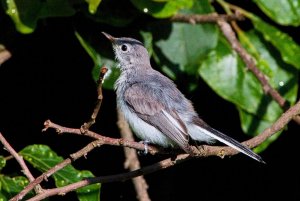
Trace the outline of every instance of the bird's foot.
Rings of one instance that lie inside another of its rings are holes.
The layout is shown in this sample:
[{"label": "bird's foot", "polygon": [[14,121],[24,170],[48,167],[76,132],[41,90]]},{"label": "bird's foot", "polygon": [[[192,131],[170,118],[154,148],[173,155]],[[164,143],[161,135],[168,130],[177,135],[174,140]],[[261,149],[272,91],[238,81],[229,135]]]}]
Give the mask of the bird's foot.
[{"label": "bird's foot", "polygon": [[144,144],[144,150],[143,151],[141,150],[138,151],[138,154],[141,155],[147,155],[148,153],[148,144],[151,142],[148,140],[144,140],[146,141],[140,141],[140,143]]}]

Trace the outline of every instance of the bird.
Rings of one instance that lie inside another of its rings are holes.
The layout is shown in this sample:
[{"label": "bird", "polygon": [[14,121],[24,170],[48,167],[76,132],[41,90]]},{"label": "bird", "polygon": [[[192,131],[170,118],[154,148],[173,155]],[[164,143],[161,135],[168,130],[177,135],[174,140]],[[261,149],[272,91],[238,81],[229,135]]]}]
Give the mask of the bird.
[{"label": "bird", "polygon": [[117,107],[124,115],[126,120],[137,137],[151,144],[159,145],[163,147],[180,148],[189,154],[194,154],[190,144],[191,141],[211,144],[217,141],[221,142],[258,161],[264,163],[263,159],[249,148],[245,146],[236,140],[208,125],[204,120],[199,117],[192,104],[177,87],[173,81],[158,71],[152,68],[149,54],[143,43],[135,39],[127,37],[122,37],[116,38],[107,33],[101,32],[111,42],[117,63],[120,70],[120,74],[114,85],[116,93]]}]

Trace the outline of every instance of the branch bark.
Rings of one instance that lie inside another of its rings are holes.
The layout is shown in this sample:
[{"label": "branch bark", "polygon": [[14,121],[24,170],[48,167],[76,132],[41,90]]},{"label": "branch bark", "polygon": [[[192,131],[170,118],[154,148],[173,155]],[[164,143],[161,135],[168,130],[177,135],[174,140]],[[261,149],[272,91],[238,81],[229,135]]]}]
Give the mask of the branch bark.
[{"label": "branch bark", "polygon": [[215,23],[220,20],[229,21],[244,20],[244,16],[237,12],[238,13],[232,14],[219,14],[215,13],[205,14],[177,14],[170,18],[171,21],[174,22],[181,22],[194,24],[199,23]]},{"label": "branch bark", "polygon": [[[22,200],[24,196],[36,186],[40,184],[40,183],[45,180],[46,182],[48,178],[55,173],[70,164],[74,161],[83,156],[85,156],[96,147],[98,147],[102,145],[102,141],[100,140],[96,140],[90,143],[86,146],[78,151],[70,155],[70,157],[61,162],[48,170],[38,177],[32,181],[18,194],[17,195],[10,199],[10,201],[15,201]],[[43,190],[43,193],[47,192],[49,190]]]},{"label": "branch bark", "polygon": [[[138,200],[143,201],[150,201],[150,199],[149,195],[147,191],[148,187],[147,183],[143,176],[139,176],[132,179],[137,195]],[[123,166],[131,171],[133,171],[141,168],[137,153],[135,149],[131,149],[127,147],[124,147],[124,151],[126,160]],[[122,138],[123,138],[130,141],[134,141],[133,133],[131,131],[128,124],[125,119],[124,116],[120,110],[118,110],[118,127],[119,127]]]},{"label": "branch bark", "polygon": [[7,50],[6,49],[3,45],[0,44],[0,65],[1,65],[11,57],[11,53]]},{"label": "branch bark", "polygon": [[[279,105],[281,107],[285,110],[289,109],[288,108],[288,105],[285,99],[280,95],[278,91],[273,88],[269,83],[267,78],[257,67],[254,60],[250,54],[244,49],[236,37],[235,33],[230,25],[230,24],[223,20],[218,20],[217,23],[226,39],[227,39],[231,46],[239,55],[246,65],[249,70],[254,74],[259,81],[265,93],[270,95]],[[300,124],[300,116],[296,116],[292,119],[299,124]]]},{"label": "branch bark", "polygon": [[98,177],[85,179],[81,181],[65,186],[60,188],[56,188],[45,190],[44,193],[37,195],[34,197],[28,200],[29,201],[38,201],[46,198],[52,196],[60,194],[62,195],[75,190],[82,187],[93,184],[98,183],[104,183],[121,181],[125,181],[129,179],[143,175],[149,174],[159,170],[167,168],[183,162],[191,158],[189,156],[188,154],[182,154],[177,156],[174,160],[171,160],[171,158],[169,158],[149,166],[133,171],[125,173],[115,175]]},{"label": "branch bark", "polygon": [[[21,167],[22,169],[23,174],[28,178],[30,182],[33,182],[35,179],[31,173],[24,160],[22,156],[20,156],[8,142],[2,134],[0,131],[0,140],[3,145],[8,152],[14,157]],[[43,191],[42,187],[38,184],[39,185],[35,185],[35,192],[37,193],[41,193]]]},{"label": "branch bark", "polygon": [[98,82],[97,93],[98,95],[96,104],[92,114],[90,120],[82,125],[81,128],[81,132],[84,133],[95,123],[96,118],[98,114],[99,113],[103,98],[102,90],[102,86],[104,79],[106,72],[107,74],[108,69],[104,66],[103,66],[100,71],[99,80],[98,78],[97,84]]}]

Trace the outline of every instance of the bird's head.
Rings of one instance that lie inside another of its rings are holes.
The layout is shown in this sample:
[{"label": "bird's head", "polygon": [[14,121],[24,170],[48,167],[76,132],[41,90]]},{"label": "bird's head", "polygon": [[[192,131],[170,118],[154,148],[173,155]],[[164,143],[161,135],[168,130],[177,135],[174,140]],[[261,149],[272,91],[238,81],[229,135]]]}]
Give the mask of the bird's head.
[{"label": "bird's head", "polygon": [[105,36],[107,38],[111,41],[116,58],[118,61],[120,65],[121,70],[134,67],[144,67],[142,66],[150,67],[150,60],[149,55],[147,50],[141,42],[135,39],[131,38],[122,37],[120,38],[116,38],[104,32],[102,32]]}]

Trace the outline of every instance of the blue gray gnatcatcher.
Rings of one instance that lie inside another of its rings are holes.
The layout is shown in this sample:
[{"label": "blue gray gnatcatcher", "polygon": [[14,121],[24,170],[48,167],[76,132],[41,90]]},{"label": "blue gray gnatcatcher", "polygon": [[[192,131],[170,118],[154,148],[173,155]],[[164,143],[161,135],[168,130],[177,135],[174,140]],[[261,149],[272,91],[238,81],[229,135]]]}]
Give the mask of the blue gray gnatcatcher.
[{"label": "blue gray gnatcatcher", "polygon": [[176,86],[171,80],[152,68],[150,62],[150,58],[146,49],[140,41],[130,38],[120,37],[122,38],[116,38],[106,33],[102,32],[112,43],[114,52],[120,68],[121,73],[115,84],[117,99],[117,106],[123,113],[126,119],[136,135],[140,138],[149,142],[155,144],[165,147],[179,147],[191,155],[192,151],[189,141],[190,137],[194,140],[208,143],[212,143],[217,140],[233,148],[258,161],[263,162],[262,158],[247,147],[235,140],[211,127],[201,119],[195,111],[190,101],[178,90]]}]

